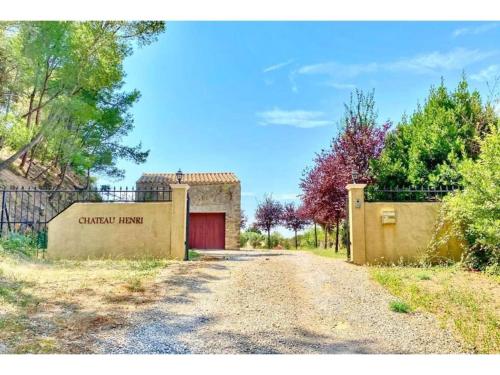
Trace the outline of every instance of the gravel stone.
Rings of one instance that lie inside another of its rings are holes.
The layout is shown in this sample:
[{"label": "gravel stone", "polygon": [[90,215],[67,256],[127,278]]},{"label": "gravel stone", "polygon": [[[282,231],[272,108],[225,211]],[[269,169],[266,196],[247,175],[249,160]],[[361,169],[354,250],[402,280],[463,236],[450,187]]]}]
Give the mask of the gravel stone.
[{"label": "gravel stone", "polygon": [[350,264],[344,261],[319,257],[305,252],[273,251],[205,251],[200,261],[175,263],[164,270],[157,281],[162,285],[160,299],[152,306],[131,316],[129,325],[101,332],[97,336],[95,351],[101,353],[269,353],[460,353],[464,350],[451,333],[441,327],[433,315],[422,312],[403,314],[390,311],[389,302],[394,299],[384,288],[370,280],[366,268]]}]

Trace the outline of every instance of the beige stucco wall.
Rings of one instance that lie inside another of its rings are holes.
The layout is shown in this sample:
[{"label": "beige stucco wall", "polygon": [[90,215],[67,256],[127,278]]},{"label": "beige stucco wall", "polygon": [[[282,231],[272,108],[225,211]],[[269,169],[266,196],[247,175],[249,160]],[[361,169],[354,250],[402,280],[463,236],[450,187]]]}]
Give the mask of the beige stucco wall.
[{"label": "beige stucco wall", "polygon": [[47,257],[52,258],[86,259],[91,258],[142,258],[146,257],[183,259],[185,251],[186,221],[186,203],[187,185],[178,185],[172,192],[172,202],[96,203],[75,203],[48,223],[48,242]]},{"label": "beige stucco wall", "polygon": [[[356,264],[377,263],[396,263],[402,260],[407,261],[417,260],[423,255],[433,237],[437,224],[441,202],[364,202],[364,184],[352,184],[347,186],[349,193],[349,207],[350,251],[351,261]],[[456,239],[451,239],[440,247],[437,255],[443,258],[456,260],[460,259],[462,248]],[[394,222],[384,224],[382,218],[384,213],[389,214],[394,214]]]},{"label": "beige stucco wall", "polygon": [[[373,263],[398,262],[401,258],[405,260],[416,259],[424,253],[432,238],[436,228],[441,203],[437,202],[367,202],[364,209],[366,262]],[[456,241],[450,241],[439,249],[439,255],[445,258],[458,260],[461,254],[461,250]],[[382,211],[394,211],[396,218],[396,222],[392,224],[382,224]]]}]

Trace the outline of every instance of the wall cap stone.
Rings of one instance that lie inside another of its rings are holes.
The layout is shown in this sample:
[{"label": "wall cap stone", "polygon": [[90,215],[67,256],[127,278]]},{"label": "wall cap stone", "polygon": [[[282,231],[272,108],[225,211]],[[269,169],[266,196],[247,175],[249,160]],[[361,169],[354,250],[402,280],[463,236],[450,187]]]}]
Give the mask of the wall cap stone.
[{"label": "wall cap stone", "polygon": [[191,187],[187,184],[172,184],[170,185],[171,189],[183,189],[187,190]]},{"label": "wall cap stone", "polygon": [[345,186],[347,190],[358,189],[363,189],[368,185],[366,184],[349,184]]}]

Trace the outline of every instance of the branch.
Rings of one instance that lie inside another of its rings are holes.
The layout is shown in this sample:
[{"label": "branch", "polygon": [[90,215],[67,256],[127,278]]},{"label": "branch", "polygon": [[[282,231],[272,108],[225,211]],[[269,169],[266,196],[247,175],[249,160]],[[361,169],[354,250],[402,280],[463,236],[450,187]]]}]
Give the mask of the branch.
[{"label": "branch", "polygon": [[28,144],[23,147],[17,152],[7,159],[1,162],[0,165],[0,171],[6,168],[23,154],[27,152],[33,148],[31,147],[33,147],[41,141],[43,137],[43,131],[44,129],[42,128],[32,141]]},{"label": "branch", "polygon": [[62,89],[58,91],[46,101],[45,102],[30,110],[26,113],[21,116],[21,118],[24,118],[37,111],[41,109],[47,105],[47,104],[53,100],[63,92],[63,89]]}]

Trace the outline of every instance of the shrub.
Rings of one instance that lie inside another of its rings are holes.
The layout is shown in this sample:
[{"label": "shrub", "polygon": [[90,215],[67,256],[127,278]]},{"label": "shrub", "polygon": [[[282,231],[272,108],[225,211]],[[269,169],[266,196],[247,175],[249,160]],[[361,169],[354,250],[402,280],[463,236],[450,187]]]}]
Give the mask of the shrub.
[{"label": "shrub", "polygon": [[247,230],[247,231],[240,233],[240,247],[244,247],[244,246],[248,245],[253,248],[261,248],[264,246],[263,243],[265,240],[265,236],[260,233],[256,232],[252,230]]},{"label": "shrub", "polygon": [[0,250],[6,251],[10,253],[17,254],[24,256],[31,257],[36,255],[38,251],[38,239],[36,233],[28,233],[24,234],[13,232],[4,237],[0,237]]},{"label": "shrub", "polygon": [[247,244],[249,239],[247,232],[241,232],[239,238],[239,244],[240,248],[244,248]]},{"label": "shrub", "polygon": [[463,179],[464,189],[445,198],[444,202],[441,222],[445,222],[450,224],[443,237],[445,239],[452,235],[462,240],[466,247],[463,261],[467,267],[477,270],[498,270],[500,262],[500,136],[497,129],[493,129],[492,133],[486,136],[481,142],[481,152],[476,162],[468,160],[462,163],[459,169]]},{"label": "shrub", "polygon": [[283,235],[282,235],[278,232],[273,232],[270,237],[270,239],[271,249],[279,247],[284,248],[285,248],[285,239]]},{"label": "shrub", "polygon": [[[304,248],[311,249],[316,248],[315,243],[315,237],[314,226],[312,226],[302,234],[298,236],[299,243],[299,247]],[[324,235],[323,231],[320,226],[317,226],[318,247],[320,244],[321,239],[324,239]]]}]

